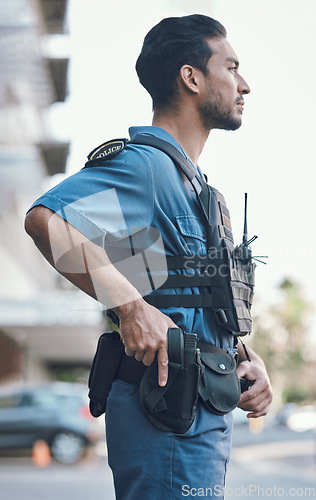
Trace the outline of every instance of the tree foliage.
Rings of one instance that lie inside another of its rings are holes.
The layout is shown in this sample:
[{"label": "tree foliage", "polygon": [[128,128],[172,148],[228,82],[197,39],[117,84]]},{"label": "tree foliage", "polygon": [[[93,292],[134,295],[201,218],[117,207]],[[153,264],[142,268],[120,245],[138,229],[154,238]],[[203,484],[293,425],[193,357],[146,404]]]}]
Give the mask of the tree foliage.
[{"label": "tree foliage", "polygon": [[[299,402],[306,400],[316,399],[316,361],[312,359],[309,347],[309,328],[312,309],[310,304],[305,298],[300,284],[286,277],[279,286],[279,299],[277,303],[265,307],[259,304],[254,309],[258,311],[254,318],[254,333],[251,344],[255,350],[264,360],[279,402]],[[314,376],[310,376],[314,370]]]}]

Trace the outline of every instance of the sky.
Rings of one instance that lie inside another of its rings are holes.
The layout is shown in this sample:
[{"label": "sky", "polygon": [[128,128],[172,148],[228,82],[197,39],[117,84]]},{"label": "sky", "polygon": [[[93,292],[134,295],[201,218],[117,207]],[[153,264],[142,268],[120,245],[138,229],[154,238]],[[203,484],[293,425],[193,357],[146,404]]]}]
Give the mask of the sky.
[{"label": "sky", "polygon": [[[230,209],[236,244],[242,237],[244,192],[248,192],[248,226],[249,236],[256,234],[259,238],[252,244],[253,255],[269,255],[268,265],[258,264],[256,291],[260,300],[271,304],[279,299],[278,286],[286,276],[301,284],[303,293],[316,309],[314,252],[316,244],[314,223],[316,211],[314,188],[316,102],[315,97],[316,66],[314,62],[316,5],[316,0],[172,0],[139,0],[118,2],[110,0],[70,0],[69,13],[70,38],[67,49],[71,58],[69,85],[69,97],[66,105],[55,105],[52,122],[53,132],[58,139],[71,139],[71,152],[68,164],[68,175],[77,171],[83,166],[88,152],[112,137],[128,137],[128,128],[132,125],[151,125],[151,99],[140,85],[134,68],[145,34],[163,18],[197,13],[208,15],[219,20],[227,29],[227,37],[240,61],[240,72],[251,88],[251,93],[246,97],[242,128],[234,132],[212,131],[200,158],[199,165],[208,176],[209,183],[223,193]],[[311,327],[316,341],[316,325]]]}]

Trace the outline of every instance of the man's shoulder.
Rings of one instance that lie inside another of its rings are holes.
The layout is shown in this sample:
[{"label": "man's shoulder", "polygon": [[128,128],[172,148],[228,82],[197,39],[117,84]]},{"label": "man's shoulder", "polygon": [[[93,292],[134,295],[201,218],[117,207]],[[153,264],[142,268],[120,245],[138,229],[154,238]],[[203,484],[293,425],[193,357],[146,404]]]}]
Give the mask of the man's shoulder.
[{"label": "man's shoulder", "polygon": [[129,140],[125,138],[123,139],[111,139],[103,143],[92,150],[87,157],[88,159],[83,168],[82,171],[96,171],[103,168],[108,172],[117,170],[121,171],[127,168],[136,171],[149,165],[147,156],[144,151],[140,147],[129,144]]},{"label": "man's shoulder", "polygon": [[164,166],[169,168],[172,161],[168,155],[154,147],[144,144],[136,144],[126,139],[111,139],[96,147],[88,156],[88,160],[82,170],[98,168],[104,168],[109,171],[113,169],[123,170],[127,168],[132,170],[138,172],[145,168],[154,169],[158,168],[163,171]]},{"label": "man's shoulder", "polygon": [[123,138],[119,138],[117,139],[112,139],[105,142],[95,148],[87,155],[88,161],[107,160],[115,157],[120,154],[120,153],[125,147],[129,139]]}]

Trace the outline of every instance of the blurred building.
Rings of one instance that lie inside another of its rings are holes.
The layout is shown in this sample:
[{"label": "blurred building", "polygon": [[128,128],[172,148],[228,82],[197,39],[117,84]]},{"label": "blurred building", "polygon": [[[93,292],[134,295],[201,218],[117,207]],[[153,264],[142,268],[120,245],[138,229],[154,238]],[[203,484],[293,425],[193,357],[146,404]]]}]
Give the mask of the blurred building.
[{"label": "blurred building", "polygon": [[49,124],[49,109],[54,103],[66,101],[67,91],[68,58],[59,58],[47,52],[47,37],[67,35],[67,0],[0,0],[0,243],[0,383],[12,379],[50,379],[58,367],[85,366],[90,364],[97,338],[102,329],[102,315],[96,303],[66,283],[43,259],[31,240],[24,231],[23,223],[26,210],[31,204],[47,187],[47,179],[57,173],[64,174],[69,150],[69,143],[60,143],[52,137]]}]

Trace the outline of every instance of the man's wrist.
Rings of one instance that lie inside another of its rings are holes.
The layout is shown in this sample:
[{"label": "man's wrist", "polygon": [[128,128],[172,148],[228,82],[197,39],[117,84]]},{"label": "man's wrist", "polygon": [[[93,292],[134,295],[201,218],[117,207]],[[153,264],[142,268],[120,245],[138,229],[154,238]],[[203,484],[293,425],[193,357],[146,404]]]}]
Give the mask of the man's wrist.
[{"label": "man's wrist", "polygon": [[114,312],[116,313],[120,320],[122,320],[138,315],[136,314],[141,314],[145,312],[145,310],[147,303],[140,296],[140,298],[122,305],[113,308]]},{"label": "man's wrist", "polygon": [[238,342],[237,349],[238,347],[238,364],[242,362],[246,361],[250,362],[252,360],[251,351],[248,347],[245,346],[244,342],[239,339]]},{"label": "man's wrist", "polygon": [[263,361],[261,359],[249,346],[245,346],[245,345],[239,338],[238,347],[238,364],[245,361],[256,361],[264,365]]}]

